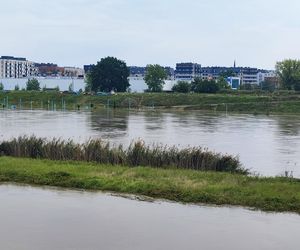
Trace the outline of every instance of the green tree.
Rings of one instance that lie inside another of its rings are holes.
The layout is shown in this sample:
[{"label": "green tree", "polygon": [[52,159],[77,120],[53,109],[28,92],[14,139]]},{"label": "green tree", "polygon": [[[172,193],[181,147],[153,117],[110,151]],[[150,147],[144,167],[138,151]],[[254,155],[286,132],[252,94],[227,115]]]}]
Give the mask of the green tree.
[{"label": "green tree", "polygon": [[0,91],[3,91],[4,90],[4,86],[2,82],[0,82]]},{"label": "green tree", "polygon": [[129,74],[129,69],[124,61],[122,61],[114,57],[107,57],[102,59],[92,69],[88,76],[87,87],[85,88],[96,92],[100,91],[104,91],[108,92],[113,90],[119,92],[125,92],[130,85],[128,80]]},{"label": "green tree", "polygon": [[19,85],[17,85],[19,84],[15,85],[15,91],[19,91],[20,89]]},{"label": "green tree", "polygon": [[197,93],[215,93],[219,91],[220,89],[220,88],[216,81],[212,80],[203,80],[199,78],[196,78],[192,83],[192,91],[196,92]]},{"label": "green tree", "polygon": [[288,59],[283,61],[276,64],[276,69],[277,73],[280,78],[280,81],[283,88],[288,90],[297,89],[300,84],[300,61],[298,60],[297,60]]},{"label": "green tree", "polygon": [[275,91],[276,87],[276,84],[272,82],[266,81],[264,81],[260,83],[261,90],[272,92]]},{"label": "green tree", "polygon": [[219,89],[230,89],[230,86],[224,77],[220,76],[217,81],[217,85],[219,86]]},{"label": "green tree", "polygon": [[148,90],[151,92],[160,92],[163,90],[163,86],[165,83],[166,78],[167,80],[167,74],[164,68],[157,64],[153,65],[147,65],[145,79],[145,81],[148,86]]},{"label": "green tree", "polygon": [[29,80],[28,80],[26,84],[26,90],[29,91],[39,91],[40,89],[40,84],[38,80],[34,78]]},{"label": "green tree", "polygon": [[187,93],[191,91],[191,84],[189,82],[183,81],[179,81],[172,87],[172,91],[182,93]]}]

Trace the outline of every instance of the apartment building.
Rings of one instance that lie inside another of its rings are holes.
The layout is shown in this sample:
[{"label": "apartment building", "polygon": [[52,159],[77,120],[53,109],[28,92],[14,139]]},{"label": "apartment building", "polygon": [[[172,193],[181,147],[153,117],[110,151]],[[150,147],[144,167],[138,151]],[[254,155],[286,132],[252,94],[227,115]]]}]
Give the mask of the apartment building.
[{"label": "apartment building", "polygon": [[24,58],[9,56],[2,56],[0,59],[0,78],[22,78],[34,76],[37,74],[37,68],[35,67],[35,63],[29,61]]},{"label": "apartment building", "polygon": [[175,78],[178,82],[179,80],[190,81],[194,80],[196,78],[201,78],[201,65],[196,63],[190,63],[192,62],[187,63],[176,63]]}]

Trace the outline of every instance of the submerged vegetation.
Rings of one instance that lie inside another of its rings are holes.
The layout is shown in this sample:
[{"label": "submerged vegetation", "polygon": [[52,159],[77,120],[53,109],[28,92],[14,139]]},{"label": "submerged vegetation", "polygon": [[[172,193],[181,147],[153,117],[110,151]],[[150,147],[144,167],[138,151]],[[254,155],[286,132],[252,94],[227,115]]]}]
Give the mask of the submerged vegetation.
[{"label": "submerged vegetation", "polygon": [[91,140],[82,144],[76,143],[71,140],[66,141],[58,139],[48,140],[31,136],[33,137],[21,137],[13,139],[10,141],[4,141],[0,143],[0,153],[5,156],[22,157],[36,158],[65,161],[82,161],[106,164],[128,166],[134,167],[139,166],[147,166],[157,168],[176,168],[206,171],[228,172],[235,173],[246,174],[249,172],[242,167],[238,159],[229,155],[223,155],[216,153],[210,152],[199,147],[180,149],[176,147],[171,147],[159,145],[155,145],[151,146],[145,145],[143,141],[139,141],[133,142],[126,150],[122,145],[116,146],[112,146],[108,143],[99,139]]},{"label": "submerged vegetation", "polygon": [[191,203],[201,203],[221,205],[237,205],[250,207],[268,211],[295,212],[300,214],[300,181],[296,179],[280,177],[274,178],[268,178],[254,177],[236,174],[198,171],[181,169],[157,169],[146,167],[130,167],[106,164],[99,164],[83,162],[68,162],[32,159],[5,157],[0,157],[0,182],[12,182],[39,185],[47,185],[61,187],[76,188],[88,190],[98,190],[139,195],[143,195],[155,198],[162,198],[180,202]]}]

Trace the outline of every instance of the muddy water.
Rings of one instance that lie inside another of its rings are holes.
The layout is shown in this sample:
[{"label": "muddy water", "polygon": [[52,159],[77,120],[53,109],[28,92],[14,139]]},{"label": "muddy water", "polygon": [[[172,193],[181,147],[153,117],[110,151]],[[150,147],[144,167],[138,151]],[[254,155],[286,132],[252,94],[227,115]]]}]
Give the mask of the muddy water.
[{"label": "muddy water", "polygon": [[10,185],[0,185],[0,249],[36,249],[41,250],[66,249],[145,250],[163,250],[170,249],[174,250],[223,249],[237,250],[244,249],[290,249],[299,249],[300,240],[299,235],[300,216],[292,214],[271,214],[246,210],[241,208],[223,208],[176,204],[165,202],[143,202],[100,193],[93,193],[55,189],[47,189]]},{"label": "muddy water", "polygon": [[220,113],[186,112],[164,112],[154,111],[140,112],[134,111],[104,109],[98,112],[58,112],[36,111],[0,111],[0,139],[7,139],[21,135],[35,135],[49,138],[53,137],[70,138],[81,142],[91,138],[104,138],[114,143],[121,143],[128,145],[133,140],[141,138],[147,143],[160,143],[182,147],[191,146],[197,146],[206,147],[217,152],[227,153],[239,156],[244,166],[259,174],[270,176],[282,175],[286,171],[293,172],[294,177],[300,177],[300,117],[291,115],[265,116],[224,114]]}]

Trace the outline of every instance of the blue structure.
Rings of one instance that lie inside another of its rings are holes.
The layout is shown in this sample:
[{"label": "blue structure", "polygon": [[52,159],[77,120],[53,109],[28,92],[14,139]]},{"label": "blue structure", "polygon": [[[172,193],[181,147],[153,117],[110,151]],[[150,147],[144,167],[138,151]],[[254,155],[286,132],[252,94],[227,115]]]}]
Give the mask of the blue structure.
[{"label": "blue structure", "polygon": [[241,83],[241,79],[238,77],[229,77],[225,80],[227,80],[227,82],[231,87],[231,88],[236,90],[239,89]]}]

